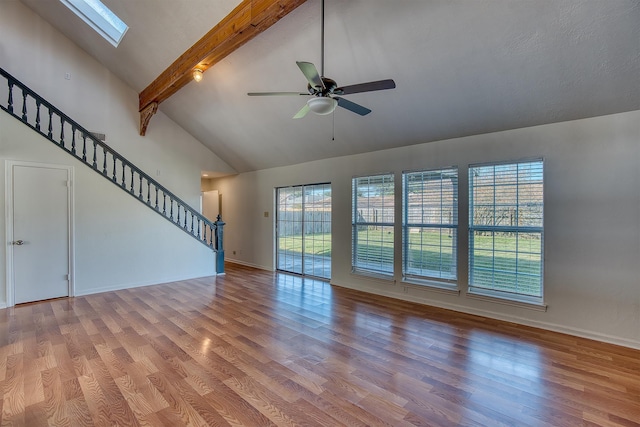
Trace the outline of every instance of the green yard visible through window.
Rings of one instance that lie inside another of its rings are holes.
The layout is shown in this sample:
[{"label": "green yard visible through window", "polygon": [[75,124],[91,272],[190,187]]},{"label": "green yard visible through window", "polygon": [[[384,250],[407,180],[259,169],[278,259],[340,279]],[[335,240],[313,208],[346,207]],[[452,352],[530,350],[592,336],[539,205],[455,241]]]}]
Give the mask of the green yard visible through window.
[{"label": "green yard visible through window", "polygon": [[445,286],[455,287],[457,276],[458,189],[458,172],[456,167],[444,169],[403,172],[403,278],[407,280],[430,281],[436,280]]},{"label": "green yard visible through window", "polygon": [[276,188],[276,204],[276,265],[278,270],[329,279],[331,278],[331,186],[329,183]]},{"label": "green yard visible through window", "polygon": [[472,166],[469,170],[469,288],[472,293],[495,292],[496,296],[519,300],[518,296],[534,298],[534,302],[542,302],[543,288],[543,162],[540,160],[503,164]]},{"label": "green yard visible through window", "polygon": [[[495,281],[502,290],[509,291],[516,278],[515,273],[517,264],[519,290],[523,293],[535,295],[539,286],[539,279],[541,272],[540,254],[541,250],[541,241],[537,235],[522,235],[475,235],[475,254],[476,278],[477,282],[488,284]],[[423,248],[419,250],[409,250],[407,256],[412,259],[418,260],[425,265],[438,265],[451,266],[455,261],[450,253],[444,253],[439,250],[441,237],[433,233],[409,233],[410,247]],[[331,234],[317,234],[312,237],[313,245],[309,244],[310,235],[306,237],[303,253],[331,257]],[[377,253],[383,252],[386,257],[393,257],[393,242],[394,236],[391,232],[382,244],[369,245],[361,244],[359,248],[362,253]],[[303,251],[303,239],[302,235],[288,237],[286,241],[281,239],[279,251],[288,251],[297,253],[301,255]],[[357,232],[363,235],[358,240],[364,243],[367,230]]]},{"label": "green yard visible through window", "polygon": [[352,268],[354,272],[372,273],[387,276],[393,276],[394,270],[394,253],[393,249],[394,239],[395,204],[394,195],[394,174],[385,174],[363,177],[353,178],[352,183]]}]

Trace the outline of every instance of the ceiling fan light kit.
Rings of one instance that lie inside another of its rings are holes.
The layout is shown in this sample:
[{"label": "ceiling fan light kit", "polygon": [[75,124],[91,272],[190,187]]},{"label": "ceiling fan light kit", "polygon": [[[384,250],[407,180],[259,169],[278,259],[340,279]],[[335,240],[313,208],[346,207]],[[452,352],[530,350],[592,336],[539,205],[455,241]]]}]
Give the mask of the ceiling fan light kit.
[{"label": "ceiling fan light kit", "polygon": [[307,104],[312,112],[319,115],[326,115],[332,113],[335,109],[338,103],[335,99],[328,97],[315,97],[308,100]]},{"label": "ceiling fan light kit", "polygon": [[248,96],[312,96],[297,114],[292,118],[297,119],[304,117],[309,110],[319,115],[326,115],[331,113],[339,106],[362,116],[369,114],[372,110],[336,95],[347,95],[357,93],[376,91],[396,88],[395,82],[389,79],[339,87],[335,81],[324,76],[324,0],[322,0],[321,51],[321,72],[319,72],[313,63],[301,61],[296,62],[308,82],[307,93],[293,92],[249,92]]}]

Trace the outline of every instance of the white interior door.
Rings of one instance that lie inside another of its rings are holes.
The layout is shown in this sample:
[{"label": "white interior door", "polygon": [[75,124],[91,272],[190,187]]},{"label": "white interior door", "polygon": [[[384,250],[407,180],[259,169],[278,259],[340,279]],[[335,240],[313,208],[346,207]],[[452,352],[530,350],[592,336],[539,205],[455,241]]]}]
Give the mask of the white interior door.
[{"label": "white interior door", "polygon": [[9,202],[12,210],[12,238],[11,242],[14,304],[66,296],[69,296],[70,253],[69,249],[70,239],[70,195],[69,186],[71,172],[69,168],[63,167],[16,164],[11,166],[12,189],[12,198]]}]

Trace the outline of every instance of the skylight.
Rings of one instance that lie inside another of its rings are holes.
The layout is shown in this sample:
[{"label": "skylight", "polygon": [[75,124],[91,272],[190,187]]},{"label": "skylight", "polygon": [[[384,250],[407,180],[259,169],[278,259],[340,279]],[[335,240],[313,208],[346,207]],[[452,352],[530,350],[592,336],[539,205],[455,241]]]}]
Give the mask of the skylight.
[{"label": "skylight", "polygon": [[127,25],[99,0],[60,0],[61,2],[115,47],[117,47],[128,29]]}]

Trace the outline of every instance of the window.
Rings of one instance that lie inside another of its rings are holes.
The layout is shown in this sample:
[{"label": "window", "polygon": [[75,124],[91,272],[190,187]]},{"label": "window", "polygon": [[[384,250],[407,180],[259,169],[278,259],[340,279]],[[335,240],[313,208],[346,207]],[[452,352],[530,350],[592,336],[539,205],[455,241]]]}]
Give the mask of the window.
[{"label": "window", "polygon": [[99,0],[59,0],[69,9],[114,46],[117,47],[128,29],[128,26],[119,18],[106,6]]},{"label": "window", "polygon": [[439,281],[454,283],[457,277],[457,241],[458,209],[457,205],[458,191],[458,176],[457,168],[403,173],[403,274],[406,279],[430,280],[435,279]]},{"label": "window", "polygon": [[394,174],[386,174],[374,176],[354,178],[352,182],[352,263],[353,271],[386,275],[393,275],[394,249]]},{"label": "window", "polygon": [[542,303],[543,295],[543,160],[516,163],[470,166],[469,171],[469,292],[505,298],[523,302]]},{"label": "window", "polygon": [[307,275],[330,279],[331,275],[331,184],[315,184],[311,185],[276,188],[276,261],[277,269],[303,275]]}]

